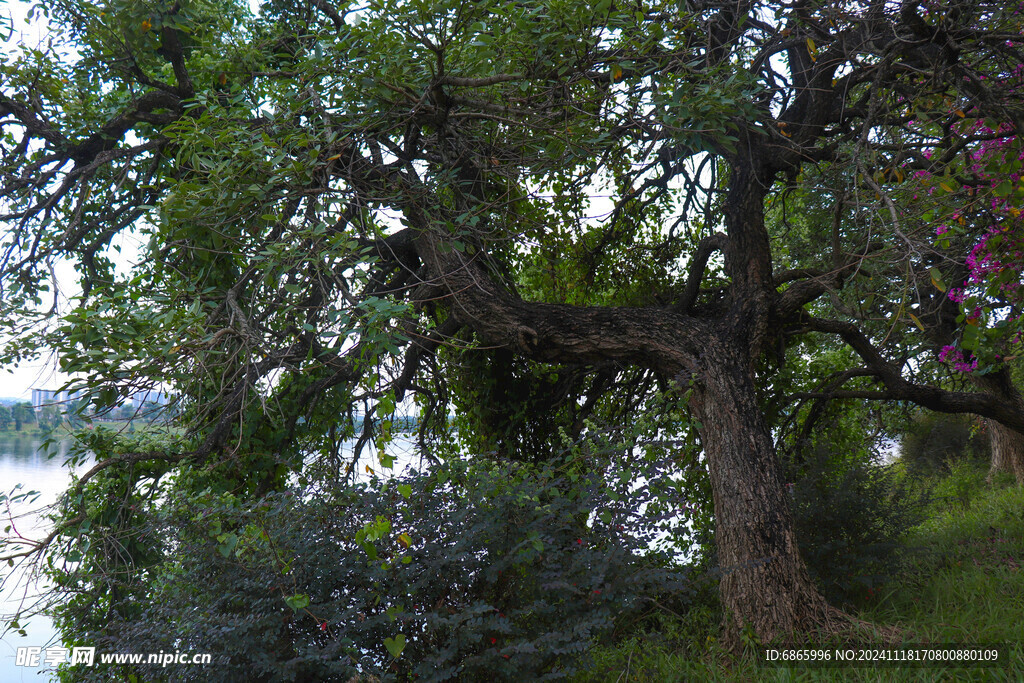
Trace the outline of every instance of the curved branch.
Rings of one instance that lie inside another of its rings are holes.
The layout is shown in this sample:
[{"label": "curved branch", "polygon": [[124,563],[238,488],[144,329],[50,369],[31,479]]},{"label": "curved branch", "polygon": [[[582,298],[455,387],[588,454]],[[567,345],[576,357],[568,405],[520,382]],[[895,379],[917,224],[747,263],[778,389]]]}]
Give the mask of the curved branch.
[{"label": "curved branch", "polygon": [[776,304],[776,315],[784,320],[798,313],[803,306],[813,301],[831,289],[841,289],[845,281],[856,273],[865,258],[870,254],[885,247],[882,243],[872,243],[862,252],[843,264],[839,265],[830,271],[822,271],[807,268],[784,271],[773,279],[776,287],[790,281],[799,280],[779,295]]},{"label": "curved branch", "polygon": [[674,313],[687,314],[696,301],[705,268],[710,257],[714,251],[724,251],[728,242],[728,237],[722,233],[715,233],[701,240],[689,266],[686,286],[679,300],[673,307]]},{"label": "curved branch", "polygon": [[1024,434],[1024,408],[1008,404],[1003,398],[990,393],[957,392],[915,383],[903,377],[899,366],[886,360],[863,332],[853,324],[847,322],[803,316],[801,320],[811,330],[838,335],[854,350],[883,383],[886,389],[882,396],[874,392],[869,395],[861,395],[860,391],[843,397],[900,400],[905,400],[937,412],[956,413],[968,412],[994,419]]},{"label": "curved branch", "polygon": [[430,269],[433,283],[444,291],[446,304],[454,317],[472,330],[485,342],[539,361],[575,364],[594,364],[611,360],[633,363],[675,375],[684,370],[696,371],[698,354],[710,332],[702,321],[660,308],[591,307],[527,302],[507,292],[492,281],[478,256],[470,257],[453,249],[431,229],[430,223],[418,207],[408,206],[405,216],[419,232],[417,243],[420,258]]}]

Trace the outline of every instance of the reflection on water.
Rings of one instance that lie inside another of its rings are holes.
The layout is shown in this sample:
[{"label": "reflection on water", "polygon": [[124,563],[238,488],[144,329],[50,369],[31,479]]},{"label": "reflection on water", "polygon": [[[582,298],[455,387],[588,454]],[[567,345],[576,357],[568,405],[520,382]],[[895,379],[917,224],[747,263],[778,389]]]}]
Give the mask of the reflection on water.
[{"label": "reflection on water", "polygon": [[[53,503],[69,483],[69,473],[63,464],[67,449],[67,443],[61,444],[58,452],[52,458],[40,450],[42,439],[0,431],[0,493],[7,494],[36,491],[40,494],[31,502],[14,503],[10,508],[5,504],[0,504],[0,533],[4,539],[19,537],[37,538],[42,534],[47,523],[39,513],[47,506]],[[40,675],[44,667],[17,667],[15,657],[17,647],[45,647],[56,644],[56,633],[50,620],[40,615],[21,622],[27,636],[9,632],[0,637],[0,681],[6,682],[54,680],[46,675]],[[5,564],[0,569],[2,584],[0,591],[0,620],[4,626],[19,608],[31,606],[39,595],[42,584],[34,577],[26,574],[25,567],[18,565],[12,568]],[[22,484],[22,489],[14,490],[18,484]],[[3,532],[8,525],[12,527],[10,531]]]}]

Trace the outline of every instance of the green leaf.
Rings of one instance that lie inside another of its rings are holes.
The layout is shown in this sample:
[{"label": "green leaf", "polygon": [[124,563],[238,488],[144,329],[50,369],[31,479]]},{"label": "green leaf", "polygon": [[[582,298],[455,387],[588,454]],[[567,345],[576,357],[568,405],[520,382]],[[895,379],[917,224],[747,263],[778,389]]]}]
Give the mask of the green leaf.
[{"label": "green leaf", "polygon": [[384,645],[392,656],[397,659],[402,653],[406,644],[406,637],[401,633],[392,638],[384,638]]},{"label": "green leaf", "polygon": [[978,326],[969,324],[965,326],[961,342],[961,346],[964,350],[971,351],[975,350],[978,346],[980,335]]},{"label": "green leaf", "polygon": [[296,594],[285,598],[285,603],[296,612],[306,608],[310,603],[310,597],[305,594]]},{"label": "green leaf", "polygon": [[218,548],[219,553],[224,557],[228,557],[238,544],[238,536],[233,533],[228,533],[218,536],[217,540],[220,542]]}]

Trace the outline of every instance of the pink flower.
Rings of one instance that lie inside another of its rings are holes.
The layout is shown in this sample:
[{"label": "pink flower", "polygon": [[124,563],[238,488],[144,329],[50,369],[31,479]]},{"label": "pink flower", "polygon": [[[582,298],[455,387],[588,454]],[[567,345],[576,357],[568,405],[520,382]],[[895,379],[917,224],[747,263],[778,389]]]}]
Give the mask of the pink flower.
[{"label": "pink flower", "polygon": [[959,372],[965,373],[969,373],[977,370],[978,366],[978,362],[977,358],[972,358],[972,363],[960,362],[954,363],[954,369]]}]

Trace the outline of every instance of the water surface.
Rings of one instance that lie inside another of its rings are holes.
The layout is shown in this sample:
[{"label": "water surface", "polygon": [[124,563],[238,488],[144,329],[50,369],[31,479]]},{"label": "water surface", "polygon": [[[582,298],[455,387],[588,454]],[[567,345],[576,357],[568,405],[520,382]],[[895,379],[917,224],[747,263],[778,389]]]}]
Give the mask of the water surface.
[{"label": "water surface", "polygon": [[[40,494],[35,500],[12,504],[0,503],[0,534],[4,539],[15,537],[38,538],[46,533],[47,520],[42,517],[47,507],[55,502],[59,493],[65,490],[70,480],[69,470],[63,465],[68,444],[62,443],[55,457],[48,457],[41,449],[42,439],[37,436],[27,436],[11,431],[0,431],[0,493],[8,494],[36,491]],[[26,637],[10,631],[0,637],[0,681],[7,682],[56,680],[44,672],[45,667],[16,667],[16,651],[18,647],[36,647],[59,646],[57,635],[52,623],[48,618],[38,615],[21,621]],[[0,567],[0,631],[14,613],[35,603],[45,584],[22,564],[12,568],[5,564]],[[12,527],[10,531],[3,531],[8,525]]]}]

